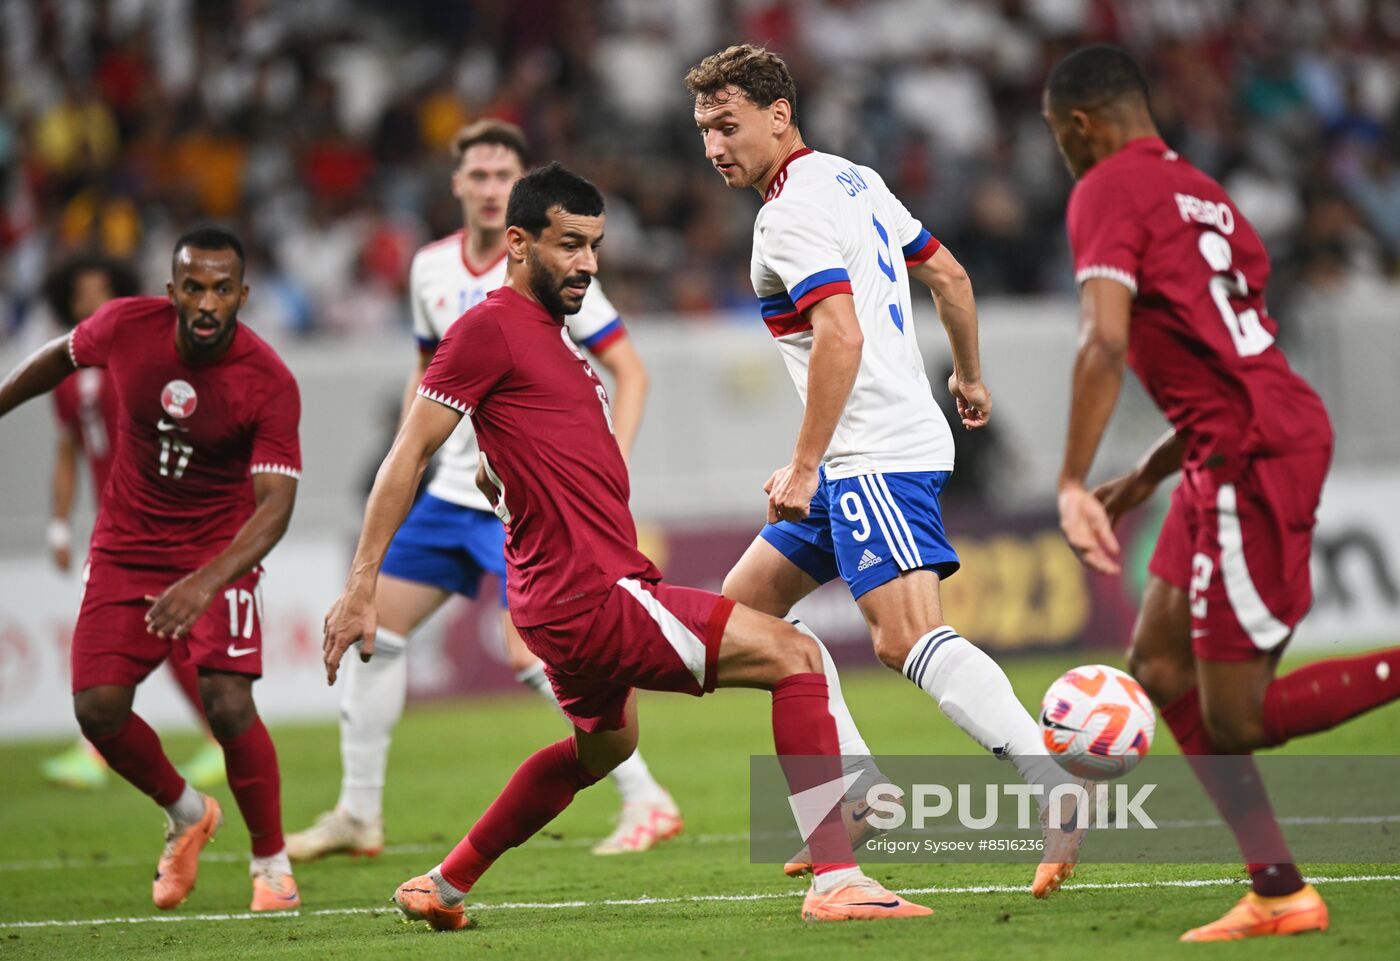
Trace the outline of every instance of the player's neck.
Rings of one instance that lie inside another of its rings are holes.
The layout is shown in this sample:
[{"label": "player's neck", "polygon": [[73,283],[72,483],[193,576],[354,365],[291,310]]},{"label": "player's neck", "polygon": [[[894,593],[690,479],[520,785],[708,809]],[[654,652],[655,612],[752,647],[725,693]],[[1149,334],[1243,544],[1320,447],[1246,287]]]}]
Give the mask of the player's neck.
[{"label": "player's neck", "polygon": [[178,355],[183,362],[195,365],[203,365],[215,362],[223,358],[228,352],[231,347],[236,335],[238,322],[236,318],[227,336],[222,343],[211,349],[207,350],[197,347],[182,336],[178,323],[175,334],[175,344]]},{"label": "player's neck", "polygon": [[771,184],[792,154],[804,148],[805,144],[799,130],[795,127],[791,127],[789,134],[785,136],[768,170],[753,185],[761,197],[766,197]]},{"label": "player's neck", "polygon": [[505,251],[505,230],[473,229],[469,224],[465,231],[462,247],[462,254],[468,266],[477,269],[483,269],[493,264]]},{"label": "player's neck", "polygon": [[540,300],[534,293],[529,284],[528,271],[523,264],[513,264],[508,267],[504,286],[538,306],[551,316],[555,316]]},{"label": "player's neck", "polygon": [[1106,128],[1101,138],[1093,146],[1095,164],[1117,153],[1133,141],[1148,138],[1161,139],[1161,135],[1154,123],[1149,120],[1129,124],[1117,125]]}]

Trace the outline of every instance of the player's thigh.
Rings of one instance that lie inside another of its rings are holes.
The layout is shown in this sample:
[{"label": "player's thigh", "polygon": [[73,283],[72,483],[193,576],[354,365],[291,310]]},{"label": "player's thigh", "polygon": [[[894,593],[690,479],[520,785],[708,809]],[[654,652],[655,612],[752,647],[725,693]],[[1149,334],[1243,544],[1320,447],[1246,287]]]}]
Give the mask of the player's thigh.
[{"label": "player's thigh", "polygon": [[380,627],[406,638],[440,607],[450,596],[450,591],[438,586],[405,579],[397,576],[381,573],[378,580],[376,592],[376,608]]},{"label": "player's thigh", "polygon": [[752,609],[777,617],[786,617],[794,605],[820,586],[818,581],[766,538],[759,535],[750,545],[726,577],[722,589],[724,595]]},{"label": "player's thigh", "polygon": [[1196,683],[1196,670],[1191,637],[1191,616],[1187,591],[1155,574],[1149,574],[1144,590],[1142,604],[1133,628],[1127,662],[1129,671],[1142,685],[1156,704],[1164,707],[1188,692]]},{"label": "player's thigh", "polygon": [[589,772],[600,776],[607,773],[628,759],[636,750],[639,739],[639,729],[635,692],[627,696],[624,726],[617,729],[588,731],[576,726],[574,732],[580,762]]},{"label": "player's thigh", "polygon": [[719,643],[715,667],[715,686],[770,689],[783,678],[800,673],[821,673],[823,669],[821,655],[816,643],[785,620],[736,604],[727,622]]},{"label": "player's thigh", "polygon": [[501,612],[501,621],[504,643],[508,662],[511,668],[518,673],[532,667],[539,662],[539,658],[530,651],[510,617],[508,609],[503,608]]},{"label": "player's thigh", "polygon": [[857,603],[871,631],[875,652],[882,662],[896,670],[901,670],[914,644],[926,634],[943,624],[939,589],[940,577],[935,571],[924,569],[906,572],[864,593],[857,599]]}]

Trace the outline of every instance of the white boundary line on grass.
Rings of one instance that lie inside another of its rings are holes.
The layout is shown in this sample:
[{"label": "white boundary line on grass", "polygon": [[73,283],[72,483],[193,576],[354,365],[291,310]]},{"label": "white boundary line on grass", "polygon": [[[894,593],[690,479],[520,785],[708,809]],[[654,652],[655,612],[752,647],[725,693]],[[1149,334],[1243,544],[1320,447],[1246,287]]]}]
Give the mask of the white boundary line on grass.
[{"label": "white boundary line on grass", "polygon": [[[392,914],[396,909],[385,906],[266,912],[209,913],[189,915],[174,914],[77,920],[0,921],[0,929],[22,929],[130,924],[264,920],[309,917]],[[568,909],[594,907],[643,906],[711,902],[747,902],[800,897],[804,891],[785,891],[748,894],[697,895],[674,897],[586,900],[546,902],[513,902],[468,904],[469,911]],[[1174,888],[1194,888],[1243,885],[1243,878],[1214,879],[1181,879],[1145,882],[1115,882],[1071,884],[1063,886],[1062,891],[1131,890]],[[933,895],[1027,893],[1025,885],[979,885],[958,887],[926,887],[902,889],[896,893],[908,895]],[[1308,877],[1308,883],[1327,884],[1400,881],[1400,875],[1355,875],[1331,877]]]}]

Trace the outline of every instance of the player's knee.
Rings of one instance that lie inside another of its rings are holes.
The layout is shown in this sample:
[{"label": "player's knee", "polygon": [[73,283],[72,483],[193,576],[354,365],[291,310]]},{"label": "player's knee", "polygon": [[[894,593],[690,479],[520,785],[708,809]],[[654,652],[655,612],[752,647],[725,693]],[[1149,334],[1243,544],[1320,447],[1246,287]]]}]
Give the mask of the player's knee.
[{"label": "player's knee", "polygon": [[123,698],[105,697],[86,690],[75,695],[74,700],[74,713],[84,736],[90,740],[96,740],[112,736],[121,730],[130,714],[130,702]]},{"label": "player's knee", "polygon": [[1245,754],[1266,746],[1268,740],[1261,719],[1242,716],[1236,712],[1211,708],[1205,704],[1202,715],[1205,728],[1216,750],[1222,754]]},{"label": "player's knee", "polygon": [[794,674],[813,673],[824,673],[824,667],[820,649],[814,640],[790,625],[785,624],[779,643],[773,644],[769,650],[771,662],[774,668],[774,681]]},{"label": "player's knee", "polygon": [[910,650],[917,639],[906,632],[885,631],[875,630],[872,635],[875,654],[880,661],[888,667],[898,672],[902,672]]},{"label": "player's knee", "polygon": [[507,655],[507,661],[512,671],[518,675],[522,672],[534,667],[540,661],[529,650],[523,647],[508,646]]},{"label": "player's knee", "polygon": [[1191,667],[1172,658],[1142,654],[1136,647],[1129,650],[1127,658],[1127,670],[1142,686],[1154,703],[1159,706],[1168,705],[1187,693],[1197,683]]},{"label": "player's knee", "polygon": [[207,686],[202,690],[206,719],[213,734],[218,741],[228,741],[238,737],[250,727],[257,716],[250,691],[241,686],[224,685],[220,686]]}]

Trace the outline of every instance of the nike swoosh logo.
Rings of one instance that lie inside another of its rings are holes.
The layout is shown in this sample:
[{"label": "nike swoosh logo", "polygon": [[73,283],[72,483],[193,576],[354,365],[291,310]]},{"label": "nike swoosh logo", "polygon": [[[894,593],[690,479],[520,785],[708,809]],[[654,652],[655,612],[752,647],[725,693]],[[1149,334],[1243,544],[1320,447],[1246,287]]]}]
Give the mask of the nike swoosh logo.
[{"label": "nike swoosh logo", "polygon": [[227,656],[234,658],[241,657],[255,652],[259,649],[255,647],[243,648],[237,648],[232,642],[227,649]]},{"label": "nike swoosh logo", "polygon": [[873,809],[872,807],[868,806],[859,812],[852,812],[851,817],[852,820],[858,822],[862,821],[869,816]]},{"label": "nike swoosh logo", "polygon": [[894,909],[899,907],[900,903],[897,901],[883,902],[873,901],[871,902],[852,902],[849,906],[870,906]]}]

